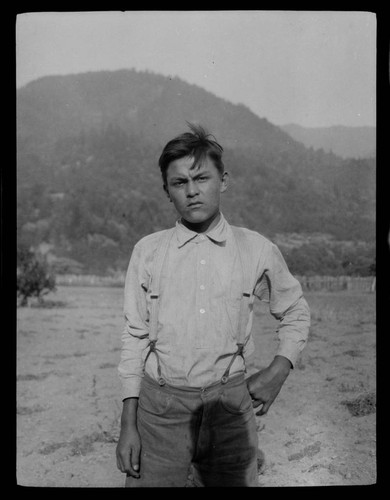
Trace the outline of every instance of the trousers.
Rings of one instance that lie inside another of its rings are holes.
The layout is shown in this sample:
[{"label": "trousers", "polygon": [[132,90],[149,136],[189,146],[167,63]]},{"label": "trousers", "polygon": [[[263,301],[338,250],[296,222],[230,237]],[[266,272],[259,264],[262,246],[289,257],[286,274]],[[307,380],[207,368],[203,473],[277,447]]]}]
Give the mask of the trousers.
[{"label": "trousers", "polygon": [[166,383],[163,387],[146,374],[142,381],[137,413],[137,425],[141,440],[140,478],[127,477],[125,487],[183,487],[188,485],[189,473],[193,478],[193,486],[217,487],[222,486],[258,486],[257,456],[258,442],[255,417],[251,399],[243,373],[232,377],[225,384],[219,383],[203,388],[174,387]]}]

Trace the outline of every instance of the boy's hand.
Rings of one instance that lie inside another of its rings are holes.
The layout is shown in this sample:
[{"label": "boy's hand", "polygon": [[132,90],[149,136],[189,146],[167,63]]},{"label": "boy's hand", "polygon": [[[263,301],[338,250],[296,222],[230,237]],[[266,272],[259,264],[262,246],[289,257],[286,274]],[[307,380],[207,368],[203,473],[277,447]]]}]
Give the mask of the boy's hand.
[{"label": "boy's hand", "polygon": [[136,420],[138,402],[138,398],[129,398],[124,400],[121,421],[121,430],[119,439],[116,450],[117,466],[120,471],[136,478],[140,478],[140,462],[141,440],[137,429]]},{"label": "boy's hand", "polygon": [[289,360],[282,356],[275,356],[273,362],[266,368],[254,374],[247,379],[247,383],[248,389],[253,401],[253,407],[256,408],[262,405],[262,408],[255,415],[265,415],[280,391],[291,369],[291,364]]},{"label": "boy's hand", "polygon": [[116,450],[117,464],[118,469],[122,472],[133,477],[138,478],[140,477],[140,460],[141,440],[138,431],[135,426],[127,427],[122,426],[120,435]]}]

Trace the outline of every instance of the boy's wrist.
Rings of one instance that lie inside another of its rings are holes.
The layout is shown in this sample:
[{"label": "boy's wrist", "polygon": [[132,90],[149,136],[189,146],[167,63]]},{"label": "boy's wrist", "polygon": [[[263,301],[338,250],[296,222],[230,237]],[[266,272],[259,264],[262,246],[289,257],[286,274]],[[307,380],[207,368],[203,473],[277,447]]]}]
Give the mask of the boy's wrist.
[{"label": "boy's wrist", "polygon": [[131,427],[136,426],[136,417],[138,405],[138,398],[128,398],[123,401],[123,405],[121,419],[121,426]]},{"label": "boy's wrist", "polygon": [[284,376],[287,377],[292,367],[292,365],[289,359],[285,357],[280,355],[276,355],[270,366],[270,369],[275,372]]}]

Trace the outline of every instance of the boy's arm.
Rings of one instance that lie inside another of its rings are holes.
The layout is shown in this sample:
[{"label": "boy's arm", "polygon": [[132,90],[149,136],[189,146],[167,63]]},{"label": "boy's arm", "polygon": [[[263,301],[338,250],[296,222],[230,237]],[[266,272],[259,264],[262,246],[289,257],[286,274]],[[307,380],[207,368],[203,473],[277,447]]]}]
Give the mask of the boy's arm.
[{"label": "boy's arm", "polygon": [[143,363],[143,354],[149,343],[149,332],[146,293],[146,287],[145,283],[147,280],[146,272],[144,268],[143,253],[140,247],[135,245],[129,264],[126,276],[124,295],[124,308],[125,326],[122,335],[122,344],[121,355],[118,370],[122,388],[122,400],[133,397],[139,397],[140,385],[144,370]]},{"label": "boy's arm", "polygon": [[121,357],[118,370],[122,386],[122,398],[123,402],[120,435],[116,450],[117,466],[120,471],[136,478],[139,478],[141,441],[137,428],[137,417],[138,399],[143,371],[142,353],[148,345],[148,338],[149,334],[147,316],[146,291],[143,287],[144,272],[140,249],[136,245],[131,257],[127,272],[125,285],[124,302],[125,328],[122,335],[122,342]]},{"label": "boy's arm", "polygon": [[290,273],[282,255],[276,245],[272,244],[266,260],[265,270],[255,290],[255,294],[261,300],[269,302],[270,312],[279,322],[278,332],[279,342],[279,347],[273,360],[269,366],[248,378],[247,382],[249,391],[252,395],[254,408],[263,405],[257,415],[262,415],[266,413],[280,391],[290,371],[295,365],[300,353],[306,345],[310,324],[310,313],[308,305],[302,294],[301,285]]},{"label": "boy's arm", "polygon": [[286,263],[280,251],[276,245],[271,244],[265,263],[264,271],[255,289],[255,295],[262,301],[269,303],[269,308],[270,312],[279,322],[277,333],[278,333],[279,345],[276,354],[287,358],[291,362],[292,368],[295,366],[301,352],[306,345],[308,337],[310,325],[310,312],[309,307],[304,297],[300,283],[290,272]]}]

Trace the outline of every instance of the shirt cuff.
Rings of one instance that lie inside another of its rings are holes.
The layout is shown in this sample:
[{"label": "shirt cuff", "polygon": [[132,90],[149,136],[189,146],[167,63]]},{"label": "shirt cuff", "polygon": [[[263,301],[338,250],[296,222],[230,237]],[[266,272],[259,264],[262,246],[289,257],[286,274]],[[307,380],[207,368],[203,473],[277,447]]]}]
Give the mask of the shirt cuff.
[{"label": "shirt cuff", "polygon": [[286,341],[281,342],[277,351],[276,355],[284,356],[286,358],[291,362],[293,369],[296,365],[301,352],[307,343],[303,340],[296,342],[289,339],[284,340]]},{"label": "shirt cuff", "polygon": [[142,379],[143,378],[138,376],[134,376],[124,379],[122,379],[122,389],[121,393],[122,397],[122,401],[125,399],[129,398],[134,397],[138,398],[140,393],[140,388]]}]

